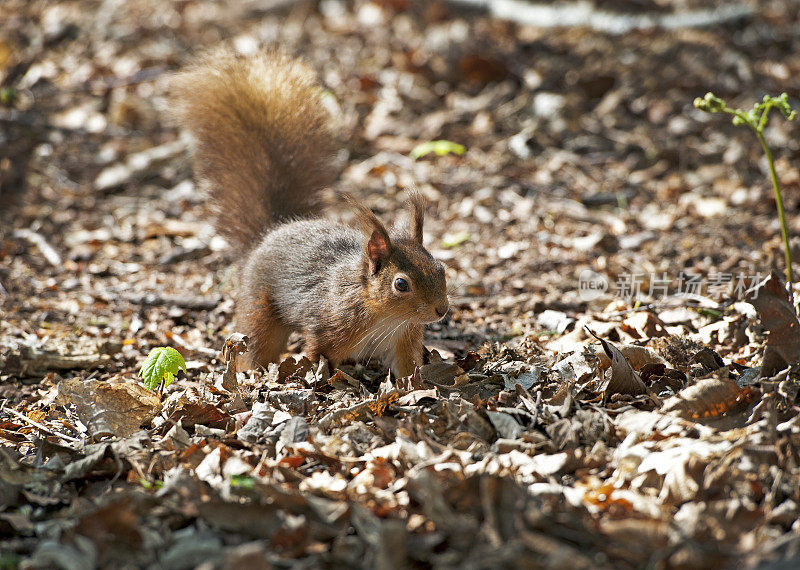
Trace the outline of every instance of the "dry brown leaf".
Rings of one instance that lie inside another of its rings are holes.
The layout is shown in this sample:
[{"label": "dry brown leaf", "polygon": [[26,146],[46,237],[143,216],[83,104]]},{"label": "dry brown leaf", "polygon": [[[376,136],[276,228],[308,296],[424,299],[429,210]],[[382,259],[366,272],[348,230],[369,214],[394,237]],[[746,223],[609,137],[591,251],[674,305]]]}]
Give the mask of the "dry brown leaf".
[{"label": "dry brown leaf", "polygon": [[634,369],[622,353],[617,347],[594,334],[589,328],[585,329],[594,337],[600,341],[607,356],[611,361],[611,377],[604,389],[605,398],[618,393],[623,394],[638,395],[646,392],[646,387],[640,376]]},{"label": "dry brown leaf", "polygon": [[635,338],[650,338],[664,336],[668,336],[666,332],[664,323],[654,313],[647,311],[641,311],[633,313],[624,319],[622,326],[623,330]]},{"label": "dry brown leaf", "polygon": [[361,382],[337,368],[328,380],[328,384],[338,389],[351,390],[355,389],[358,390],[361,386]]},{"label": "dry brown leaf", "polygon": [[378,416],[383,416],[387,407],[391,404],[396,402],[400,398],[400,394],[397,390],[392,390],[375,399],[371,399],[352,406],[329,413],[320,420],[318,424],[321,429],[329,429],[335,427],[342,426],[366,419],[369,413]]},{"label": "dry brown leaf", "polygon": [[734,380],[711,378],[707,378],[699,381],[695,384],[684,389],[674,396],[665,401],[662,411],[666,413],[671,413],[687,419],[714,418],[720,417],[737,410],[752,399],[756,391],[747,387],[741,389]]},{"label": "dry brown leaf", "polygon": [[238,355],[243,354],[247,351],[249,339],[246,335],[239,333],[233,333],[227,337],[222,350],[222,354],[223,358],[226,363],[226,369],[222,375],[220,387],[225,390],[229,391],[233,391],[238,385],[236,374],[238,369],[237,360],[238,362]]},{"label": "dry brown leaf", "polygon": [[397,405],[416,405],[422,400],[426,398],[435,400],[437,397],[437,393],[435,389],[431,389],[427,390],[414,390],[403,396],[397,400]]},{"label": "dry brown leaf", "polygon": [[766,345],[773,348],[783,359],[787,365],[800,362],[800,323],[792,303],[780,275],[774,270],[771,275],[749,291],[747,301],[755,307],[764,326],[769,332]]},{"label": "dry brown leaf", "polygon": [[446,386],[461,385],[467,382],[468,378],[465,379],[461,377],[465,375],[463,369],[457,365],[443,362],[433,363],[424,365],[419,369],[422,380],[434,385]]},{"label": "dry brown leaf", "polygon": [[298,360],[296,360],[290,356],[280,363],[278,370],[278,381],[282,383],[286,382],[292,377],[304,378],[307,372],[313,370],[314,366],[307,357],[303,356]]},{"label": "dry brown leaf", "polygon": [[192,402],[185,402],[168,415],[171,420],[176,422],[180,420],[185,427],[200,425],[216,428],[225,429],[232,426],[235,422],[229,414],[221,410],[212,403]]},{"label": "dry brown leaf", "polygon": [[610,510],[614,510],[615,514],[630,514],[633,510],[633,505],[628,499],[612,497],[615,490],[614,484],[607,483],[594,489],[588,490],[584,496],[583,501],[596,507],[601,511]]},{"label": "dry brown leaf", "polygon": [[130,497],[123,497],[104,506],[94,512],[79,519],[75,532],[90,539],[101,552],[110,549],[112,544],[123,544],[129,548],[139,548],[144,540],[139,530],[139,519],[132,501]]},{"label": "dry brown leaf", "polygon": [[[656,353],[651,349],[647,347],[631,344],[622,344],[617,347],[620,352],[635,370],[641,370],[646,364],[661,364],[668,365],[667,361]],[[606,354],[601,353],[597,355],[600,360],[600,368],[605,369],[612,365],[612,359]]]},{"label": "dry brown leaf", "polygon": [[196,385],[189,385],[184,391],[174,392],[167,397],[163,404],[164,413],[172,420],[176,422],[180,420],[183,427],[188,428],[198,424],[216,428],[227,428],[235,425],[235,419],[228,413],[222,410],[212,402],[208,401],[210,396],[205,393],[202,386]]},{"label": "dry brown leaf", "polygon": [[105,435],[115,435],[121,437],[127,437],[139,430],[143,424],[150,421],[158,412],[161,406],[158,395],[138,384],[132,383],[112,383],[90,380],[71,379],[59,382],[57,401],[63,404],[74,404],[79,418],[88,428],[90,435],[94,436]]}]

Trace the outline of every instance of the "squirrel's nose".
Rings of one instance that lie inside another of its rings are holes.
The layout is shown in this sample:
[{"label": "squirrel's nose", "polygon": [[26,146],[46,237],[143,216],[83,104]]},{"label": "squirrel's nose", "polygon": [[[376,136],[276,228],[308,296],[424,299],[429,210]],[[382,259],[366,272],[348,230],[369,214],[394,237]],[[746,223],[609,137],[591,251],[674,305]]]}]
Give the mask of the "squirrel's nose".
[{"label": "squirrel's nose", "polygon": [[448,305],[440,306],[435,308],[436,313],[439,318],[441,318],[445,316],[449,309],[449,303]]}]

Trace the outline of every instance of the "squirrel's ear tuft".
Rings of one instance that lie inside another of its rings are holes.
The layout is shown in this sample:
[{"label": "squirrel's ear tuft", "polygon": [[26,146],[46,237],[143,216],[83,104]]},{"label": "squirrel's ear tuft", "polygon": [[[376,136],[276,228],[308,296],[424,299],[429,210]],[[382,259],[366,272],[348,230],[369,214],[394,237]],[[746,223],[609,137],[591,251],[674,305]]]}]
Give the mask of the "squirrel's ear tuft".
[{"label": "squirrel's ear tuft", "polygon": [[373,267],[373,272],[377,272],[383,262],[391,253],[392,244],[388,232],[383,224],[373,212],[348,194],[344,193],[342,195],[354,212],[357,220],[365,234],[369,239],[366,246],[366,253]]},{"label": "squirrel's ear tuft", "polygon": [[409,203],[411,210],[412,216],[411,233],[414,240],[422,246],[423,241],[423,229],[425,209],[425,200],[423,196],[416,191],[411,191],[409,198]]}]

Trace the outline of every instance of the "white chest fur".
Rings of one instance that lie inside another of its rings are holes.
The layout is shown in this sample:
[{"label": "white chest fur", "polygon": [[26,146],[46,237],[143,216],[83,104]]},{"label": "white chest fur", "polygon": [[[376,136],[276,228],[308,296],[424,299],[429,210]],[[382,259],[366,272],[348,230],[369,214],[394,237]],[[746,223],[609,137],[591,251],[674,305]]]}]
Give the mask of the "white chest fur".
[{"label": "white chest fur", "polygon": [[402,336],[406,334],[407,330],[410,325],[407,319],[388,318],[374,324],[364,335],[355,348],[353,355],[357,360],[365,361],[375,358],[383,360],[393,360],[395,349]]}]

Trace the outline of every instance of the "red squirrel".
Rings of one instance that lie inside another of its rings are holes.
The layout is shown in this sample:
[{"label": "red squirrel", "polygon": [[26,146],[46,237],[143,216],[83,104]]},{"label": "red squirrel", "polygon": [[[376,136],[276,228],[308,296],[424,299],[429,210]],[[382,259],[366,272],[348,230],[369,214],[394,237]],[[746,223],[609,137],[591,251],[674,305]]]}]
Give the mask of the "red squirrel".
[{"label": "red squirrel", "polygon": [[241,283],[235,297],[235,328],[250,338],[249,348],[238,368],[244,370],[279,361],[292,331],[302,332],[311,359],[324,355],[334,366],[348,359],[362,360],[380,356],[396,376],[407,376],[423,363],[423,331],[426,324],[441,320],[449,310],[444,267],[423,246],[424,201],[417,195],[410,200],[412,219],[411,227],[388,230],[372,211],[347,195],[346,199],[357,218],[359,228],[320,217],[319,194],[336,177],[332,160],[336,146],[329,115],[321,103],[322,91],[312,71],[303,62],[279,53],[264,53],[249,57],[222,52],[207,56],[173,78],[174,111],[180,124],[194,136],[194,168],[216,211],[216,228],[241,255]]}]

